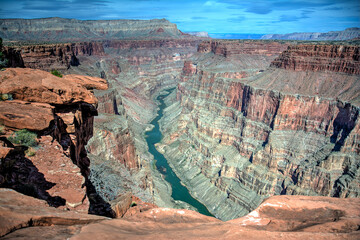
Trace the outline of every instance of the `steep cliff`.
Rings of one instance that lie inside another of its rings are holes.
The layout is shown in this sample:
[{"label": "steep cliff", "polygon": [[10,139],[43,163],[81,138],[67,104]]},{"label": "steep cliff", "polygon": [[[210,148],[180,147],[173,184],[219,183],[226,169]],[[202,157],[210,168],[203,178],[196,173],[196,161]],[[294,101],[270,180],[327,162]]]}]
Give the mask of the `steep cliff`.
[{"label": "steep cliff", "polygon": [[[51,205],[56,207],[63,206],[68,209],[87,212],[89,208],[89,194],[93,193],[89,187],[89,160],[86,153],[85,146],[93,134],[93,125],[94,117],[97,113],[96,107],[97,101],[90,89],[107,89],[107,83],[104,79],[73,75],[68,75],[61,78],[40,70],[15,68],[17,69],[8,68],[0,73],[0,94],[9,98],[5,101],[0,101],[0,121],[2,125],[1,148],[7,152],[1,156],[0,173],[1,187],[9,187],[28,195],[45,200]],[[32,148],[13,143],[8,140],[10,136],[15,136],[19,130],[24,128],[36,132],[34,136],[37,146]]]},{"label": "steep cliff", "polygon": [[4,47],[4,54],[7,59],[9,59],[8,66],[11,67],[24,67],[37,69],[41,69],[47,71],[54,69],[61,70],[65,70],[73,66],[77,66],[81,64],[77,56],[81,56],[88,55],[86,56],[96,55],[100,56],[105,55],[102,43],[98,42],[83,42],[81,43],[53,44],[33,45],[14,47]]},{"label": "steep cliff", "polygon": [[[359,143],[357,139],[359,126],[359,81],[358,46],[292,46],[272,62],[270,67],[264,68],[264,58],[270,66],[270,58],[259,57],[259,52],[267,53],[269,47],[255,44],[252,55],[249,46],[236,43],[228,49],[220,45],[232,45],[232,40],[225,44],[214,42],[198,46],[199,53],[184,65],[183,73],[177,91],[177,101],[170,106],[166,112],[162,125],[162,130],[165,136],[160,147],[186,186],[190,189],[191,193],[206,205],[211,212],[221,219],[231,219],[244,215],[255,208],[265,198],[272,195],[287,194],[316,195],[343,197],[358,197],[360,177],[359,172]],[[313,67],[316,58],[320,60]]]}]

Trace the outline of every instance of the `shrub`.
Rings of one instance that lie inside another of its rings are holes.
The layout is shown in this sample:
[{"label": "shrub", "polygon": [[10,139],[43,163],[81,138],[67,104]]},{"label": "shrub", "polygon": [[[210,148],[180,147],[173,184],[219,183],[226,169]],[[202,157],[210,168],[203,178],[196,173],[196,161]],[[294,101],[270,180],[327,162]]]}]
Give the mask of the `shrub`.
[{"label": "shrub", "polygon": [[0,94],[0,101],[13,100],[12,95],[13,94]]},{"label": "shrub", "polygon": [[57,70],[52,70],[51,73],[52,74],[58,77],[62,78],[63,75]]},{"label": "shrub", "polygon": [[25,151],[26,156],[29,157],[37,155],[36,154],[36,150],[34,148],[30,147]]},{"label": "shrub", "polygon": [[36,142],[37,135],[34,133],[26,129],[22,129],[18,131],[17,131],[11,136],[7,139],[13,143],[18,144],[20,144],[28,147],[32,147],[37,145],[37,140]]}]

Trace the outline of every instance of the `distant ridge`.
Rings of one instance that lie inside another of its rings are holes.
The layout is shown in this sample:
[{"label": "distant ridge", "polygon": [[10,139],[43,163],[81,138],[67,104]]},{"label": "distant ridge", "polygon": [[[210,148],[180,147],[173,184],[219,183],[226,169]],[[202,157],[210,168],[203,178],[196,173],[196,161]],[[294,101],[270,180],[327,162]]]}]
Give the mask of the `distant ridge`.
[{"label": "distant ridge", "polygon": [[265,34],[261,34],[243,33],[209,33],[209,36],[213,38],[220,39],[259,39]]},{"label": "distant ridge", "polygon": [[0,36],[5,41],[27,41],[64,42],[73,41],[119,39],[138,39],[181,38],[190,37],[178,30],[176,24],[172,23],[165,19],[141,20],[87,20],[67,19],[55,17],[56,18],[24,19],[0,19]]},{"label": "distant ridge", "polygon": [[333,31],[324,33],[316,32],[291,33],[287,34],[270,34],[262,36],[261,39],[268,39],[289,40],[320,40],[318,41],[327,40],[346,40],[358,38],[360,37],[360,28],[348,28],[343,31]]}]

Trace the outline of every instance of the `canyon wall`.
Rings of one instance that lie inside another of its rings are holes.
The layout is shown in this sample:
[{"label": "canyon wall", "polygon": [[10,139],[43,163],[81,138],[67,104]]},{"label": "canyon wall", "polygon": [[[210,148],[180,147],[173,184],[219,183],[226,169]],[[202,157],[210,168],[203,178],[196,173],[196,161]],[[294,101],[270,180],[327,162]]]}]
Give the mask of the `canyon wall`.
[{"label": "canyon wall", "polygon": [[89,56],[93,55],[97,55],[101,56],[104,55],[104,51],[102,43],[98,42],[84,42],[80,43],[54,44],[33,45],[14,47],[4,47],[4,54],[6,59],[8,59],[8,67],[24,67],[28,68],[41,69],[47,71],[53,70],[53,69],[62,71],[67,69],[71,66],[77,66],[81,64],[77,57],[85,55]]},{"label": "canyon wall", "polygon": [[152,155],[148,153],[147,146],[144,136],[145,131],[150,128],[148,124],[155,115],[157,106],[153,99],[163,90],[176,86],[185,60],[193,54],[196,50],[199,40],[187,39],[175,39],[171,40],[129,40],[103,41],[105,55],[79,56],[79,60],[82,64],[76,67],[72,67],[66,72],[85,74],[95,76],[105,76],[109,84],[109,89],[105,91],[94,91],[99,101],[99,116],[95,118],[94,131],[94,136],[90,141],[87,147],[91,161],[91,178],[94,183],[103,194],[103,198],[110,200],[119,193],[131,192],[143,200],[149,202],[153,202],[160,206],[173,206],[178,205],[170,198],[171,190],[158,171],[152,167]]},{"label": "canyon wall", "polygon": [[360,75],[359,61],[360,59],[359,47],[355,46],[333,45],[298,45],[289,47],[289,49],[285,51],[276,59],[271,64],[272,67],[294,70],[295,71],[304,71],[321,72],[326,71]]},{"label": "canyon wall", "polygon": [[[272,67],[264,68],[264,56],[260,61],[259,52],[266,52],[269,47],[258,47],[251,56],[245,46],[237,43],[229,49],[225,47],[219,48],[222,43],[213,43],[204,45],[199,44],[199,53],[186,63],[177,90],[177,101],[166,109],[162,125],[162,130],[165,136],[160,147],[175,171],[193,195],[205,204],[212,213],[221,219],[226,220],[245,215],[268,196],[284,194],[319,195],[341,197],[359,197],[359,143],[357,139],[359,126],[359,77],[358,46],[291,46],[277,58],[268,59],[267,65]],[[248,62],[239,61],[245,55]],[[321,59],[313,67],[314,59]],[[217,68],[218,64],[228,68]],[[237,56],[228,52],[236,52]]]}]

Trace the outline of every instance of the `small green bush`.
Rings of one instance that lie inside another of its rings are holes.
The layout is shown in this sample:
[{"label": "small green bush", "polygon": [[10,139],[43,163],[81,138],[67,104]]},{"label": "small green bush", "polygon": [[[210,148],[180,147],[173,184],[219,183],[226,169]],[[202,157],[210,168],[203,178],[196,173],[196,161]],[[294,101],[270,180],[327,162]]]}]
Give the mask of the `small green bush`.
[{"label": "small green bush", "polygon": [[0,94],[0,101],[13,100],[12,95],[13,94]]},{"label": "small green bush", "polygon": [[11,136],[7,139],[10,141],[15,144],[20,144],[28,147],[32,147],[37,145],[37,140],[36,142],[37,135],[34,133],[26,129],[22,129],[18,131],[17,131]]},{"label": "small green bush", "polygon": [[52,74],[58,77],[62,78],[64,76],[57,70],[52,70],[51,73]]},{"label": "small green bush", "polygon": [[34,148],[30,147],[25,151],[26,156],[29,157],[37,155],[36,154],[36,150]]},{"label": "small green bush", "polygon": [[138,206],[136,205],[138,204],[134,201],[132,202],[130,207]]}]

